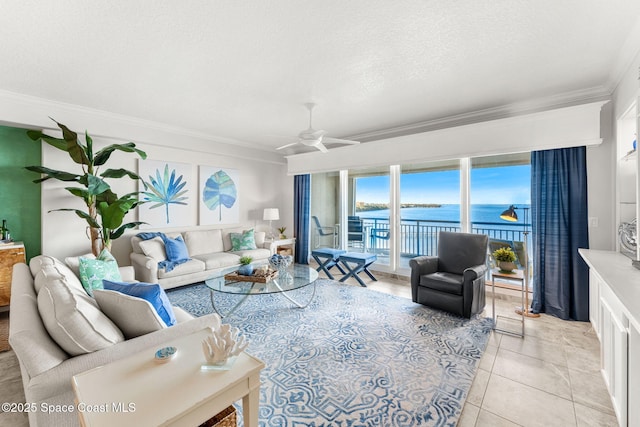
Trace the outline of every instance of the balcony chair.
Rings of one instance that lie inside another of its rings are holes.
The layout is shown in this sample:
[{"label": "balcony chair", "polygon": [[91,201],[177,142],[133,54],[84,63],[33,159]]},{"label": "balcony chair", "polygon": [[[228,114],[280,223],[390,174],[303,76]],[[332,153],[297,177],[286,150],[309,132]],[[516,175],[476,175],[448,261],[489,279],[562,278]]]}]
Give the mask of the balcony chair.
[{"label": "balcony chair", "polygon": [[451,232],[440,231],[438,235],[437,256],[420,256],[410,259],[412,300],[420,304],[449,312],[468,318],[481,312],[485,305],[485,277],[487,270],[488,235]]},{"label": "balcony chair", "polygon": [[363,221],[357,216],[348,216],[348,247],[359,247],[365,250],[365,234],[363,225]]},{"label": "balcony chair", "polygon": [[378,240],[389,241],[390,237],[390,230],[382,228],[372,228],[370,231],[370,250],[377,252],[378,249],[377,244]]},{"label": "balcony chair", "polygon": [[332,248],[336,248],[338,236],[337,227],[333,226],[322,226],[317,216],[313,216],[311,217],[315,224],[314,248],[318,248],[320,245],[320,241],[322,237],[332,236]]}]

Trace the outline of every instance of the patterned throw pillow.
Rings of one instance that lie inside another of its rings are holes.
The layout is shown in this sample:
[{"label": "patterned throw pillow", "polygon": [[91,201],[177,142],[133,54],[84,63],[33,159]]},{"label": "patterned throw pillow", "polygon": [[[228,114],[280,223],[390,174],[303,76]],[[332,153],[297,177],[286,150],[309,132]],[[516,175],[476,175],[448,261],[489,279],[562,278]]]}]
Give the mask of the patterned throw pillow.
[{"label": "patterned throw pillow", "polygon": [[118,281],[122,280],[116,260],[107,249],[103,250],[96,259],[93,259],[81,257],[79,266],[80,280],[87,293],[93,297],[93,289],[103,289],[102,281],[105,279]]},{"label": "patterned throw pillow", "polygon": [[231,242],[232,244],[232,251],[237,251],[257,249],[255,241],[254,229],[249,229],[251,230],[246,230],[241,233],[230,233]]}]

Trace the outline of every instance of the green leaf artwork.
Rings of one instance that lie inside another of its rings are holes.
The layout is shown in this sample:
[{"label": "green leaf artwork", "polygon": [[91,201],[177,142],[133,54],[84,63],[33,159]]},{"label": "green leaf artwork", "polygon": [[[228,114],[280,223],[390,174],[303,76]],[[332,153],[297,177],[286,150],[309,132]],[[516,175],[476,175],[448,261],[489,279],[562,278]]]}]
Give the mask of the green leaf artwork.
[{"label": "green leaf artwork", "polygon": [[203,193],[203,201],[209,210],[213,210],[219,207],[219,220],[222,221],[222,207],[231,208],[235,203],[237,199],[237,189],[235,183],[225,171],[219,170],[212,175],[207,179]]},{"label": "green leaf artwork", "polygon": [[148,187],[150,191],[143,192],[145,202],[154,203],[150,207],[150,209],[156,208],[164,206],[165,210],[166,223],[170,224],[169,207],[171,204],[186,205],[187,196],[185,195],[189,190],[183,190],[187,182],[183,180],[182,174],[176,178],[176,173],[175,169],[170,172],[168,164],[165,165],[162,175],[159,169],[156,169],[155,177],[149,175],[150,184]]}]

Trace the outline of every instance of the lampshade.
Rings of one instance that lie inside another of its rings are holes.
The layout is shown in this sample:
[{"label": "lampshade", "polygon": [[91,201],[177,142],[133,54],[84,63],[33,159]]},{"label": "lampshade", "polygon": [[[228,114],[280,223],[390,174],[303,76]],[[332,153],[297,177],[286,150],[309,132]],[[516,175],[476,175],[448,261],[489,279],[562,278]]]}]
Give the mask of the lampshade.
[{"label": "lampshade", "polygon": [[263,220],[279,220],[279,209],[277,208],[265,208],[263,214]]},{"label": "lampshade", "polygon": [[507,221],[514,222],[518,221],[518,217],[515,211],[516,208],[512,205],[500,215],[500,218]]}]

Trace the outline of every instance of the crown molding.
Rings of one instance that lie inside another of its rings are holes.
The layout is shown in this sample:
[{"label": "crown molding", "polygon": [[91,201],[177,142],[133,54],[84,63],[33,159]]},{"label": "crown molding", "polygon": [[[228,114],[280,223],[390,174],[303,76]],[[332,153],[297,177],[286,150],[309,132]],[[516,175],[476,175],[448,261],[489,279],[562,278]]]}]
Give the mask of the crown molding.
[{"label": "crown molding", "polygon": [[509,104],[435,119],[418,122],[406,125],[346,136],[343,138],[358,140],[362,142],[372,141],[454,127],[506,118],[594,102],[610,100],[612,91],[603,85],[590,88],[582,89],[555,95],[549,97]]},{"label": "crown molding", "polygon": [[[273,163],[284,164],[284,158],[280,161],[270,161],[265,158],[265,154],[273,154],[272,151],[241,140],[198,132],[176,126],[111,112],[59,101],[51,100],[30,95],[22,94],[0,89],[0,100],[10,104],[19,104],[37,111],[60,112],[74,117],[81,116],[90,117],[104,123],[109,123],[116,127],[144,129],[156,134],[158,133],[202,141],[203,143],[212,144],[210,143],[225,145],[232,149],[243,148],[249,149],[253,152],[262,152],[252,157],[260,160]],[[40,117],[38,121],[27,123],[23,121],[3,121],[0,116],[0,123],[11,125],[19,125],[30,128],[54,131],[59,130],[52,121],[43,121],[44,117]],[[110,134],[104,131],[92,133],[92,136],[122,141],[131,139],[124,135]],[[148,139],[145,143],[151,145],[178,148],[173,145]],[[202,151],[196,149],[187,151]]]}]

